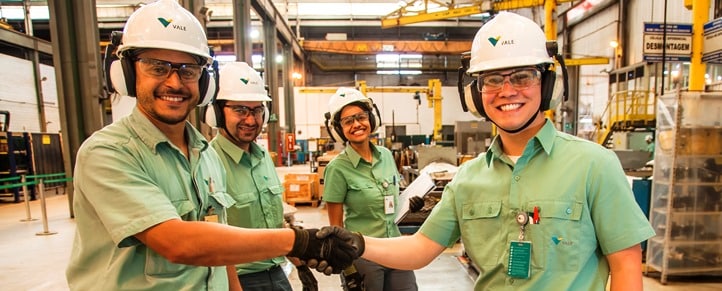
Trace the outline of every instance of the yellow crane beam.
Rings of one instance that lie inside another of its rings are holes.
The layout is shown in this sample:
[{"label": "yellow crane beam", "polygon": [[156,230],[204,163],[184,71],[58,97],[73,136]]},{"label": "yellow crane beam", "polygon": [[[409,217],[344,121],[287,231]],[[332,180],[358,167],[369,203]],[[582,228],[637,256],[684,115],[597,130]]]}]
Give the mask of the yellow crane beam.
[{"label": "yellow crane beam", "polygon": [[373,40],[365,41],[361,40],[357,41],[331,41],[309,40],[302,41],[302,47],[307,51],[329,52],[333,53],[362,55],[363,54],[373,54],[391,51],[398,53],[440,54],[458,54],[470,50],[472,41],[389,41]]},{"label": "yellow crane beam", "polygon": [[[492,10],[498,11],[541,6],[545,4],[546,0],[528,0],[476,1],[472,3],[464,3],[456,4],[454,0],[447,4],[433,1],[435,7],[429,9],[428,0],[418,0],[409,2],[404,6],[382,18],[381,23],[381,28],[387,28],[416,23],[460,17],[468,16],[481,13]],[[417,11],[413,8],[423,1],[424,8]],[[573,0],[557,0],[556,3],[569,2]]]},{"label": "yellow crane beam", "polygon": [[[440,79],[429,79],[427,87],[419,86],[367,86],[367,84],[364,80],[356,82],[356,88],[366,97],[369,92],[388,93],[413,93],[426,94],[429,108],[433,108],[434,113],[433,136],[433,141],[441,141],[442,139],[441,133],[442,127],[442,102],[443,98],[441,95],[442,87],[442,83]],[[337,88],[335,87],[316,87],[312,88],[300,88],[298,93],[323,93],[332,94],[336,92]]]},{"label": "yellow crane beam", "polygon": [[365,95],[369,92],[400,93],[422,93],[427,95],[428,108],[433,108],[434,114],[433,121],[434,119],[433,128],[433,141],[442,141],[441,131],[442,129],[442,102],[443,98],[441,95],[442,82],[438,79],[429,79],[427,87],[416,86],[394,87],[383,86],[379,87],[373,86],[370,87],[366,85],[366,81],[358,81],[356,85],[359,91]]},{"label": "yellow crane beam", "polygon": [[609,58],[605,57],[590,57],[588,58],[584,58],[566,59],[564,60],[566,66],[570,66],[591,65],[598,65],[609,64]]}]

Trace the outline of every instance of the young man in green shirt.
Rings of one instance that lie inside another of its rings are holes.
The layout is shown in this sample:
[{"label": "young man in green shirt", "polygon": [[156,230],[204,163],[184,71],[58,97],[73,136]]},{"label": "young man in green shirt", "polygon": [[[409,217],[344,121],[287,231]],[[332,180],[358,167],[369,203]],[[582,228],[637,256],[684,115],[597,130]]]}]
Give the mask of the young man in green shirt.
[{"label": "young man in green shirt", "polygon": [[550,69],[555,61],[547,50],[545,35],[536,23],[517,14],[501,12],[479,30],[473,42],[468,73],[477,78],[472,88],[477,94],[466,97],[468,107],[496,125],[498,133],[487,152],[461,166],[454,178],[445,188],[440,201],[417,233],[412,236],[384,239],[354,235],[359,249],[365,249],[362,257],[389,267],[404,269],[416,269],[427,265],[446,248],[460,239],[471,260],[481,269],[474,290],[604,290],[608,285],[612,291],[642,290],[642,259],[640,243],[654,235],[654,231],[636,203],[619,161],[613,153],[597,144],[557,131],[549,120],[545,119],[543,112],[551,107],[557,75]]}]

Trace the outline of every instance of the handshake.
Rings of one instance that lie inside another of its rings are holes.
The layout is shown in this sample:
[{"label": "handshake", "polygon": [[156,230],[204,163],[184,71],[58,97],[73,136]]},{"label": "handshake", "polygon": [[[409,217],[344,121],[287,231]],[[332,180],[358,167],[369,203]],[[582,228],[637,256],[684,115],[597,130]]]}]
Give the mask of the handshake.
[{"label": "handshake", "polygon": [[361,256],[364,252],[365,244],[363,237],[360,233],[352,232],[337,226],[327,226],[320,229],[308,229],[292,228],[295,233],[294,243],[292,249],[286,256],[297,257],[310,267],[327,275],[334,274],[338,274],[351,265],[353,261]]}]

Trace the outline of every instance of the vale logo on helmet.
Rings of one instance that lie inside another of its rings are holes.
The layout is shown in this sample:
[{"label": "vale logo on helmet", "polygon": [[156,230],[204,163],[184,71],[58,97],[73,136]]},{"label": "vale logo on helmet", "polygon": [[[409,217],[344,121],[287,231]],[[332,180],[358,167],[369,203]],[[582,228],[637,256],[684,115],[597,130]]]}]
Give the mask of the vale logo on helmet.
[{"label": "vale logo on helmet", "polygon": [[488,40],[492,45],[492,46],[496,47],[498,45],[496,44],[503,45],[512,45],[514,44],[514,40],[504,40],[500,41],[501,37],[502,36],[498,36],[494,37],[489,37]]},{"label": "vale logo on helmet", "polygon": [[186,31],[186,27],[181,25],[173,24],[172,25],[173,20],[171,19],[166,19],[162,17],[159,17],[158,20],[163,26],[167,28],[170,25],[172,28],[177,29],[182,31]]}]

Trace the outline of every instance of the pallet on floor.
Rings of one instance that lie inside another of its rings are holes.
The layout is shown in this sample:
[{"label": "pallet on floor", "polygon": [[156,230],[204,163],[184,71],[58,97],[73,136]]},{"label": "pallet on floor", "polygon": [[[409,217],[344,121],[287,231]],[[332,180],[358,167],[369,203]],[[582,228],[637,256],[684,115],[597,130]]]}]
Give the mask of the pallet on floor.
[{"label": "pallet on floor", "polygon": [[290,205],[295,207],[298,204],[306,205],[310,205],[313,207],[318,207],[319,200],[309,200],[307,201],[286,201],[286,203]]}]

